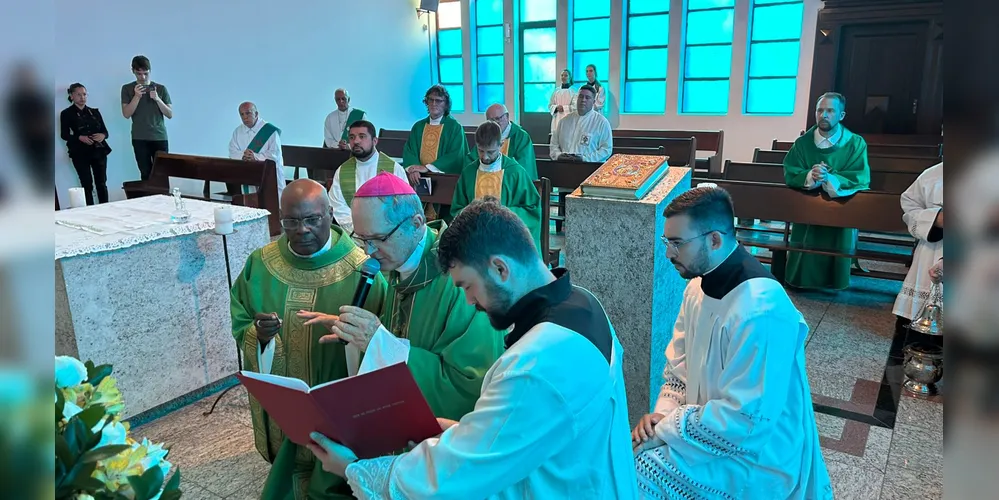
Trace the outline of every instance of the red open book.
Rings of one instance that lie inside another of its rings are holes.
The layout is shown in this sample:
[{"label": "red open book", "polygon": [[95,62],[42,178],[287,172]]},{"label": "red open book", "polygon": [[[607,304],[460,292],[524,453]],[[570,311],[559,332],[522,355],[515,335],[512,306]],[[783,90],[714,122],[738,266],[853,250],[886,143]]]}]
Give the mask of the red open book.
[{"label": "red open book", "polygon": [[441,429],[406,364],[398,363],[377,370],[323,384],[310,388],[304,381],[293,378],[243,371],[236,376],[291,441],[299,445],[311,443],[310,433],[315,430],[348,447],[360,458],[372,458],[404,449],[409,441],[420,442],[441,433]]}]

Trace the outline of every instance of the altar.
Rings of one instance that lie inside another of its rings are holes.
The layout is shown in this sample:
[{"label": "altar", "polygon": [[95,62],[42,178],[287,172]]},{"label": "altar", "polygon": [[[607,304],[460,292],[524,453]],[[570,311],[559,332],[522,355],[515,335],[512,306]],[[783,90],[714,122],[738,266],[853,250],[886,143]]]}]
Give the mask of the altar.
[{"label": "altar", "polygon": [[[127,402],[125,419],[223,379],[237,371],[236,345],[231,334],[230,304],[223,237],[214,233],[214,210],[219,204],[189,199],[184,201],[191,217],[184,223],[170,222],[174,204],[170,196],[151,196],[55,212],[56,322],[55,347],[56,355],[69,355],[98,364],[112,364],[118,385]],[[235,232],[225,237],[233,281],[237,278],[250,253],[270,242],[267,210],[231,206]]]}]

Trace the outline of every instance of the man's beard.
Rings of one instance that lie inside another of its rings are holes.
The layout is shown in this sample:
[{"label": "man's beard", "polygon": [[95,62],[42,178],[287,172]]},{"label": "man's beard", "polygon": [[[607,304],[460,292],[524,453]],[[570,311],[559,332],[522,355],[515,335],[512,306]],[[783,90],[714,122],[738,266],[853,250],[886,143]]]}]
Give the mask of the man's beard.
[{"label": "man's beard", "polygon": [[491,325],[495,328],[501,330],[508,328],[511,325],[503,324],[506,315],[512,305],[512,301],[510,293],[491,280],[487,278],[484,282],[485,291],[490,300],[491,306],[487,309],[482,307],[478,304],[475,305],[476,310],[481,311],[486,313]]},{"label": "man's beard", "polygon": [[827,121],[820,120],[817,125],[819,129],[825,132],[832,130],[833,126]]},{"label": "man's beard", "polygon": [[[351,151],[352,156],[356,158],[361,159],[369,158],[373,152],[374,148],[372,145],[372,148],[365,150],[361,147],[352,148]],[[360,153],[357,151],[360,150]]]},{"label": "man's beard", "polygon": [[683,279],[689,280],[703,275],[707,269],[708,259],[707,249],[703,246],[689,265],[677,264],[676,260],[670,259],[674,266]]}]

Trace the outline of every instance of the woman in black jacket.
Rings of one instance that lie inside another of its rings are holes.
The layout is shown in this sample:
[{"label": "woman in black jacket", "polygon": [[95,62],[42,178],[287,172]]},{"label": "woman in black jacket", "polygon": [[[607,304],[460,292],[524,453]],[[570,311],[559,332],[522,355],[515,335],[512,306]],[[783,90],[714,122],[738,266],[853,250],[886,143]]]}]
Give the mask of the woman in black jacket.
[{"label": "woman in black jacket", "polygon": [[87,205],[94,205],[93,189],[96,187],[99,204],[108,202],[107,177],[107,155],[112,151],[106,141],[108,130],[98,109],[86,106],[87,98],[87,90],[81,83],[74,83],[68,89],[69,99],[73,104],[61,112],[61,136],[67,143],[69,155],[78,174],[85,193]]}]

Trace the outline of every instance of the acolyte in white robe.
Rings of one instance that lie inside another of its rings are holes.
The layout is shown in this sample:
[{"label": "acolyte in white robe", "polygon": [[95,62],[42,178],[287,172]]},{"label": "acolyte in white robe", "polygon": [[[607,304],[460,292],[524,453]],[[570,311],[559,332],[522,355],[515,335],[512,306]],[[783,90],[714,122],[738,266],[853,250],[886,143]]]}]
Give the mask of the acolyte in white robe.
[{"label": "acolyte in white robe", "polygon": [[739,245],[724,263],[702,277],[691,280],[685,290],[680,311],[667,351],[663,385],[653,412],[666,416],[654,426],[655,437],[635,455],[641,495],[648,499],[832,499],[832,488],[821,453],[806,371],[804,345],[808,327],[783,288],[755,258]]},{"label": "acolyte in white robe", "polygon": [[[324,147],[334,148],[338,147],[340,141],[345,127],[347,123],[347,118],[354,109],[351,105],[346,111],[342,111],[335,109],[327,116],[324,122]],[[361,119],[367,121],[368,119],[367,114],[363,113]]]},{"label": "acolyte in white robe", "polygon": [[[550,98],[549,111],[552,116],[551,125],[551,134],[554,135],[556,133],[558,124],[561,120],[575,111],[576,99],[576,93],[575,89],[571,87],[566,89],[561,88],[557,88],[552,94]],[[556,111],[558,106],[562,106],[562,111]]]},{"label": "acolyte in white robe", "polygon": [[943,228],[934,228],[934,222],[939,212],[943,207],[943,162],[925,170],[901,196],[901,204],[904,220],[910,233],[917,241],[912,263],[894,305],[893,314],[912,320],[929,298],[931,285],[928,272],[931,267],[943,257]]},{"label": "acolyte in white robe", "polygon": [[557,160],[562,153],[577,154],[586,162],[604,162],[611,156],[613,148],[612,130],[608,120],[598,112],[592,110],[582,117],[576,111],[560,121],[557,131],[552,135],[549,147],[551,160]]},{"label": "acolyte in white robe", "polygon": [[360,499],[555,499],[608,500],[637,498],[622,366],[623,350],[600,304],[588,291],[572,286],[564,269],[553,271],[558,280],[531,293],[512,307],[506,316],[519,322],[507,338],[507,349],[486,374],[475,409],[438,437],[426,440],[405,454],[357,461],[347,466],[346,475],[355,496]]},{"label": "acolyte in white robe", "polygon": [[[284,168],[280,137],[280,132],[274,132],[261,149],[259,153],[254,153],[255,160],[262,161],[268,159],[275,161],[276,165],[278,199],[280,200],[284,189],[287,183]],[[266,122],[259,118],[252,128],[241,124],[234,130],[229,145],[229,158],[234,159],[241,159],[243,154],[253,139]]]},{"label": "acolyte in white robe", "polygon": [[[349,234],[353,231],[353,225],[351,217],[351,207],[346,201],[341,189],[340,178],[341,169],[337,169],[334,175],[329,194],[334,217],[338,224]],[[355,177],[355,190],[377,175],[377,165],[380,153],[375,148],[371,157],[365,162],[358,160],[356,164]],[[393,174],[408,182],[408,178],[404,168],[399,163],[395,161]]]}]

